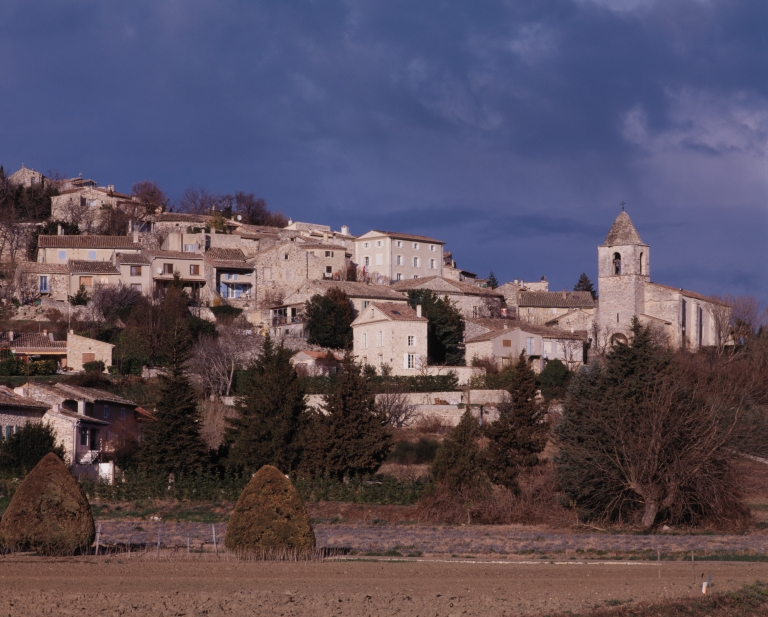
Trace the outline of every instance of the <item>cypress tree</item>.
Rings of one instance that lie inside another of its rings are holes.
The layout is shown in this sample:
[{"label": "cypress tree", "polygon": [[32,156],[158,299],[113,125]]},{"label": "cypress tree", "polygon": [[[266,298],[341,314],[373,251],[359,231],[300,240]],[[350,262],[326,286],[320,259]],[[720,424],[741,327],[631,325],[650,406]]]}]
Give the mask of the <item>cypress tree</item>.
[{"label": "cypress tree", "polygon": [[487,284],[490,289],[495,289],[499,286],[497,278],[495,276],[494,272],[491,270],[489,274],[488,280]]},{"label": "cypress tree", "polygon": [[351,352],[346,351],[342,365],[342,371],[335,381],[331,392],[324,396],[325,415],[317,413],[312,416],[306,431],[304,467],[315,474],[325,473],[340,480],[347,476],[374,473],[385,460],[392,445],[392,435],[388,426],[388,418],[377,410],[374,394],[367,379],[362,375],[360,366],[354,362]]},{"label": "cypress tree", "polygon": [[456,366],[465,364],[464,351],[462,347],[464,328],[464,322],[461,313],[454,305],[447,296],[441,299],[431,290],[420,289],[408,291],[408,298],[409,304],[413,309],[418,305],[422,305],[422,313],[428,320],[427,344],[429,360],[435,363]]},{"label": "cypress tree", "polygon": [[173,474],[178,478],[189,474],[203,472],[207,466],[208,456],[207,448],[200,434],[200,417],[195,394],[192,385],[183,372],[183,366],[190,355],[191,341],[186,320],[182,318],[167,321],[162,351],[168,367],[168,374],[160,377],[160,396],[155,408],[155,421],[147,423],[139,453],[140,468],[150,474]]},{"label": "cypress tree", "polygon": [[543,409],[536,399],[536,376],[528,364],[522,352],[515,366],[509,389],[509,398],[499,405],[499,418],[485,428],[485,435],[491,440],[483,454],[484,466],[492,482],[517,491],[517,477],[521,468],[534,466],[539,463],[538,455],[546,445],[548,426],[543,420]]},{"label": "cypress tree", "polygon": [[346,349],[352,345],[352,331],[351,324],[354,319],[354,314],[348,296],[339,288],[333,287],[323,295],[316,294],[307,301],[305,306],[306,324],[309,344],[334,349]]},{"label": "cypress tree", "polygon": [[594,300],[595,298],[596,300],[597,294],[594,288],[593,284],[586,274],[587,273],[582,273],[573,289],[575,291],[582,291],[589,292]]},{"label": "cypress tree", "polygon": [[481,433],[477,420],[472,415],[468,407],[457,425],[446,436],[437,451],[435,459],[432,465],[432,474],[435,481],[447,487],[451,493],[457,494],[468,491],[481,491],[488,486],[488,479],[481,466],[481,458],[478,443]]},{"label": "cypress tree", "polygon": [[225,442],[231,445],[229,463],[233,466],[255,472],[265,465],[272,465],[286,473],[296,468],[300,454],[298,440],[301,415],[305,410],[305,390],[290,360],[291,351],[283,347],[282,343],[276,348],[267,334],[259,357],[249,366],[244,395],[238,400],[236,406],[237,416],[227,421],[229,425],[225,431]]}]

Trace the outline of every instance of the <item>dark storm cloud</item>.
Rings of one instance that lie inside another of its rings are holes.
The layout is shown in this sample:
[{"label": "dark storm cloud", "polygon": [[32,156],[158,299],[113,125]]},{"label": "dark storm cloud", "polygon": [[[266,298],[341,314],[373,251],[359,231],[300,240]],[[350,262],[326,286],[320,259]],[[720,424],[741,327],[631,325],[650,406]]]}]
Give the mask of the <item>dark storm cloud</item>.
[{"label": "dark storm cloud", "polygon": [[377,226],[433,235],[447,240],[459,264],[484,274],[492,267],[501,278],[548,276],[555,288],[570,286],[583,269],[595,277],[596,245],[602,242],[623,199],[644,240],[652,244],[654,277],[706,292],[750,291],[768,299],[768,281],[762,267],[766,259],[766,141],[768,137],[767,17],[763,0],[541,0],[537,2],[243,2],[137,1],[129,3],[66,1],[30,3],[8,0],[0,5],[0,163],[81,173],[126,190],[137,179],[154,178],[176,197],[191,183],[217,191],[244,189],[263,195],[270,205],[298,219],[350,225],[357,234]]}]

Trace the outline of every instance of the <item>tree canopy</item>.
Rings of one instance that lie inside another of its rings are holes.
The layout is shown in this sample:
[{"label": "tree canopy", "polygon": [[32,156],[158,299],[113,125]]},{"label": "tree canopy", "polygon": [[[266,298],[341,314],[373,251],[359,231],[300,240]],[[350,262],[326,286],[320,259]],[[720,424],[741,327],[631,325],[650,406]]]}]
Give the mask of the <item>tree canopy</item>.
[{"label": "tree canopy", "polygon": [[586,274],[587,273],[582,273],[573,289],[575,291],[582,291],[589,292],[594,300],[597,298],[597,293],[594,288],[593,284]]},{"label": "tree canopy", "polygon": [[353,335],[351,325],[354,318],[353,310],[348,296],[340,288],[332,287],[324,295],[317,294],[312,296],[305,304],[306,327],[308,332],[308,344],[334,349],[346,349],[352,346]]}]

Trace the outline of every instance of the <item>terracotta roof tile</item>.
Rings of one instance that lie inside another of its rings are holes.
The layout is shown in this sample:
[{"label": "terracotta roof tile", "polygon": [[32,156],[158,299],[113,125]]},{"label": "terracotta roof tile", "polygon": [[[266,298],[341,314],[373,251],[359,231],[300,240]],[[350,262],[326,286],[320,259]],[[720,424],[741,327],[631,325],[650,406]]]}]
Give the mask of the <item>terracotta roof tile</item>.
[{"label": "terracotta roof tile", "polygon": [[116,260],[117,264],[122,265],[149,265],[150,263],[149,259],[140,253],[122,253],[118,252],[116,255]]},{"label": "terracotta roof tile", "polygon": [[349,298],[365,298],[395,301],[399,300],[403,301],[407,300],[405,296],[388,286],[349,281],[315,280],[317,281],[308,281],[298,288],[297,293],[308,291],[314,293],[324,294],[330,289],[335,287],[346,293]]},{"label": "terracotta roof tile", "polygon": [[587,335],[586,331],[579,331],[571,332],[558,329],[516,322],[516,325],[505,329],[492,330],[467,340],[466,343],[473,343],[493,340],[499,336],[510,333],[517,330],[530,334],[537,334],[546,338],[577,340],[587,340]]},{"label": "terracotta roof tile", "polygon": [[153,259],[161,258],[170,259],[179,259],[202,260],[203,256],[201,253],[178,251],[156,250],[146,250],[145,254]]},{"label": "terracotta roof tile", "polygon": [[68,266],[69,272],[73,274],[120,274],[119,270],[112,262],[106,261],[68,260]]},{"label": "terracotta roof tile", "polygon": [[386,303],[380,302],[374,302],[369,305],[369,307],[374,307],[386,315],[385,316],[394,321],[424,322],[429,321],[424,317],[418,317],[416,311],[407,304]]},{"label": "terracotta roof tile", "polygon": [[[464,295],[487,296],[495,296],[502,297],[503,294],[493,289],[480,287],[464,282],[437,276],[432,276],[415,279],[408,279],[392,284],[392,288],[401,291],[407,291],[413,289],[427,289],[434,290],[436,294],[447,293],[456,293]],[[448,292],[443,288],[447,285],[453,287],[456,292]]]},{"label": "terracotta roof tile", "polygon": [[68,274],[69,271],[66,264],[35,262],[22,262],[19,266],[20,270],[24,272],[36,274]]},{"label": "terracotta roof tile", "polygon": [[556,308],[594,308],[595,302],[589,292],[576,292],[572,291],[550,292],[528,292],[524,291],[519,293],[519,301],[518,303],[520,307]]},{"label": "terracotta roof tile", "polygon": [[388,231],[380,230],[372,230],[373,232],[384,235],[399,239],[418,241],[431,243],[444,245],[446,243],[443,241],[424,236]]},{"label": "terracotta roof tile", "polygon": [[40,235],[38,239],[38,244],[40,248],[63,248],[114,249],[132,249],[139,250],[143,247],[138,243],[134,243],[132,236],[108,236],[86,235]]},{"label": "terracotta roof tile", "polygon": [[33,333],[15,332],[11,341],[9,332],[2,332],[0,335],[0,347],[11,349],[18,353],[34,353],[38,351],[51,351],[60,350],[66,353],[66,341],[51,341],[49,334]]},{"label": "terracotta roof tile", "polygon": [[5,386],[0,386],[0,408],[23,408],[44,411],[49,408],[49,404],[19,395],[9,388]]}]

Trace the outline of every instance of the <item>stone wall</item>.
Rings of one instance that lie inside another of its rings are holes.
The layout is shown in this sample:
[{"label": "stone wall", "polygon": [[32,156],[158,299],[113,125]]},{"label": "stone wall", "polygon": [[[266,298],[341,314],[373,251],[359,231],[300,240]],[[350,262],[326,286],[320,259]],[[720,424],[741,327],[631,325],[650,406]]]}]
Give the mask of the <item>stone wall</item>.
[{"label": "stone wall", "polygon": [[83,355],[87,353],[94,354],[94,361],[103,361],[106,367],[112,366],[112,350],[114,345],[88,338],[79,336],[70,331],[67,337],[67,364],[70,369],[76,371],[83,371]]}]

